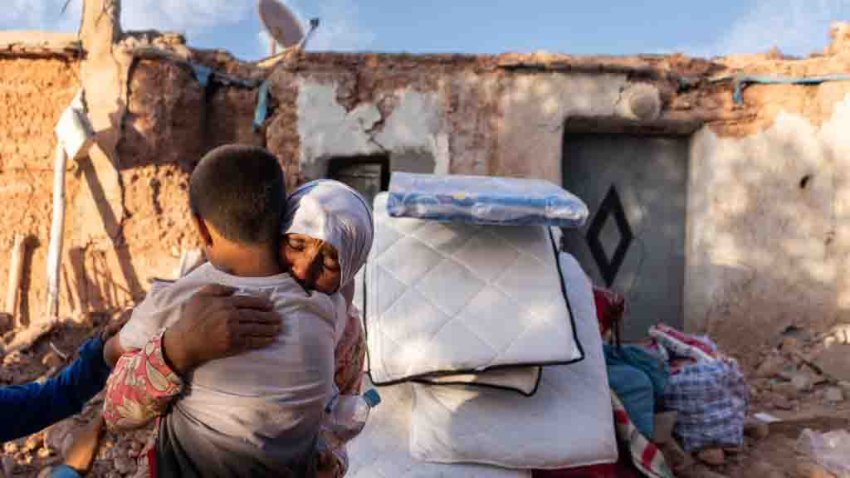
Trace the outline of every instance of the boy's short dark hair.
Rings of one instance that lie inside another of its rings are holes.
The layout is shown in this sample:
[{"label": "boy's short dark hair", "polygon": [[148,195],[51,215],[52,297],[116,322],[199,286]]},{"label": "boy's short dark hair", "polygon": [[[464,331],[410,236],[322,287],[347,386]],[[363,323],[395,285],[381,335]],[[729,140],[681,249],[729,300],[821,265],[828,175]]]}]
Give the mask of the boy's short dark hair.
[{"label": "boy's short dark hair", "polygon": [[283,173],[275,157],[265,149],[246,145],[224,145],[209,151],[199,162],[191,175],[189,193],[192,212],[215,227],[228,240],[240,243],[253,245],[270,243],[279,240],[286,196]]}]

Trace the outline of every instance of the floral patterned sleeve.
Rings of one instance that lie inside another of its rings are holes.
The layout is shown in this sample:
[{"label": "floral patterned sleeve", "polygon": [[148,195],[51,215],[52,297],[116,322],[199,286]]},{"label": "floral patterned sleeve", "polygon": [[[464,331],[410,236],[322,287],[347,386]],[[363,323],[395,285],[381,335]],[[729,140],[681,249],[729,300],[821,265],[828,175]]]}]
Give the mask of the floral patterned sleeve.
[{"label": "floral patterned sleeve", "polygon": [[129,430],[141,427],[163,414],[171,403],[182,391],[183,383],[179,376],[172,370],[165,360],[162,351],[162,331],[150,340],[142,349],[124,354],[117,362],[107,382],[104,403],[103,416],[109,429],[115,431]]},{"label": "floral patterned sleeve", "polygon": [[365,357],[365,335],[361,323],[360,310],[351,303],[348,308],[348,315],[342,337],[336,347],[335,352],[336,369],[335,376],[335,383],[341,395],[355,395],[360,393],[362,382]]}]

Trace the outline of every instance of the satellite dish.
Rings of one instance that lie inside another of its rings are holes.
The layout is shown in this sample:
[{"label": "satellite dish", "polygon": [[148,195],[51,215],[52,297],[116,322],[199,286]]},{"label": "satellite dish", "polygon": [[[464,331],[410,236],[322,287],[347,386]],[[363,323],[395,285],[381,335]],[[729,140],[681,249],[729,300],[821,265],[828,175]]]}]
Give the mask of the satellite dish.
[{"label": "satellite dish", "polygon": [[273,40],[272,47],[272,56],[276,51],[276,45],[280,45],[285,49],[296,46],[301,45],[305,37],[304,31],[298,19],[292,11],[277,0],[259,0],[258,6],[260,18],[265,28]]}]

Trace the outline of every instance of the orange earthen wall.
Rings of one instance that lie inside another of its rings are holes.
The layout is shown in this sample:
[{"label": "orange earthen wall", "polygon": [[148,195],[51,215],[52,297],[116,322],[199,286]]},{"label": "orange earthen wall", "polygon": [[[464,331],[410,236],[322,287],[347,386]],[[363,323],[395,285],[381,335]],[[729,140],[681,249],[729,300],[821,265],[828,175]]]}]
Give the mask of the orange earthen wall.
[{"label": "orange earthen wall", "polygon": [[[62,111],[70,102],[79,89],[78,72],[78,61],[55,58],[45,59],[16,58],[12,59],[0,59],[0,285],[5,300],[11,244],[15,233],[30,235],[29,253],[26,258],[23,285],[25,292],[21,304],[23,315],[28,320],[44,311],[46,254],[51,218],[53,164],[55,140],[53,129]],[[73,167],[69,165],[67,197],[72,201],[76,192]]]}]

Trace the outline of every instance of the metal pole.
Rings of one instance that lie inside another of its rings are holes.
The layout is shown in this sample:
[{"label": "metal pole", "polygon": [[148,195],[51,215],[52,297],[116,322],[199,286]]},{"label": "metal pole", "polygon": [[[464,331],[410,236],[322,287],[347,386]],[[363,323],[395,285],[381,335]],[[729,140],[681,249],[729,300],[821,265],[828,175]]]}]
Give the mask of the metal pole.
[{"label": "metal pole", "polygon": [[47,288],[47,313],[50,320],[58,319],[60,268],[60,261],[63,242],[65,203],[65,174],[66,154],[61,142],[57,142],[54,159],[53,208],[47,263],[47,277],[48,281]]}]

